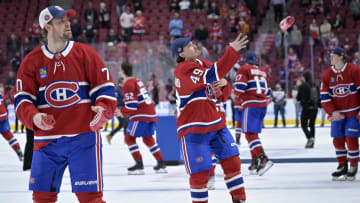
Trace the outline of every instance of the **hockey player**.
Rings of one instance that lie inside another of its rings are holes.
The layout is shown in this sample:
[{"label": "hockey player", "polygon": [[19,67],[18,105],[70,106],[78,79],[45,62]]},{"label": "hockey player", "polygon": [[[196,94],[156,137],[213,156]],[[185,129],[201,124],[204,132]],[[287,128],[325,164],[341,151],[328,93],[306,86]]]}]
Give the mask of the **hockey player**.
[{"label": "hockey player", "polygon": [[246,138],[248,142],[252,158],[252,162],[249,168],[250,174],[255,174],[262,175],[273,166],[273,162],[269,160],[264,151],[258,134],[261,133],[264,118],[266,114],[267,108],[271,93],[269,86],[269,80],[266,72],[260,68],[256,66],[256,55],[254,51],[249,51],[246,56],[246,65],[240,67],[237,72],[236,76],[234,92],[240,101],[234,101],[239,105],[242,110],[240,115],[242,123],[242,130],[245,134]]},{"label": "hockey player", "polygon": [[132,77],[133,73],[133,66],[128,62],[124,62],[121,66],[120,74],[124,79],[124,84],[122,90],[125,105],[120,108],[122,116],[129,116],[129,123],[125,135],[125,142],[128,146],[130,152],[136,163],[133,167],[128,168],[128,174],[133,175],[144,174],[142,157],[140,153],[139,148],[136,142],[136,137],[142,137],[143,141],[157,161],[157,165],[152,168],[158,173],[166,173],[166,166],[163,160],[163,157],[159,147],[154,138],[155,128],[155,124],[157,120],[154,103],[151,98],[142,81],[136,78]]},{"label": "hockey player", "polygon": [[[331,120],[331,135],[335,149],[338,166],[336,171],[332,173],[333,180],[354,180],[358,169],[359,153],[359,146],[358,139],[360,135],[360,79],[360,68],[354,64],[346,62],[346,53],[343,48],[334,48],[330,55],[331,67],[324,72],[322,76],[322,81],[320,93],[321,103],[322,106],[328,115],[330,115],[329,120]],[[350,167],[348,168],[347,157],[350,162]]]},{"label": "hockey player", "polygon": [[0,132],[2,135],[8,142],[11,147],[16,153],[20,161],[23,161],[23,157],[24,157],[18,141],[17,140],[11,132],[9,123],[7,111],[4,99],[3,100],[4,89],[1,85],[0,88]]},{"label": "hockey player", "polygon": [[[246,197],[243,178],[241,172],[241,164],[238,149],[232,136],[226,126],[225,122],[216,109],[216,99],[212,90],[211,84],[223,78],[240,58],[238,51],[246,47],[247,42],[246,37],[240,38],[240,34],[230,45],[221,59],[212,64],[203,59],[197,59],[199,53],[196,45],[192,43],[192,37],[183,38],[179,38],[173,41],[171,48],[173,55],[177,57],[178,64],[174,73],[177,98],[177,127],[178,139],[181,144],[186,171],[190,176],[190,186],[192,201],[194,203],[204,203],[208,202],[208,192],[207,185],[209,178],[209,173],[212,166],[211,151],[218,158],[225,174],[224,178],[231,195],[234,203],[245,202]],[[207,67],[209,63],[211,66]]]},{"label": "hockey player", "polygon": [[14,90],[16,111],[17,116],[26,127],[34,130],[34,148],[29,185],[29,189],[33,191],[33,201],[37,203],[51,203],[56,202],[65,168],[69,167],[72,189],[81,203],[89,202],[98,203],[104,203],[102,196],[103,185],[102,170],[102,145],[99,131],[107,120],[112,119],[116,106],[114,84],[108,69],[94,49],[82,43],[71,41],[72,35],[70,27],[70,17],[77,15],[74,10],[64,10],[58,6],[51,6],[42,10],[39,16],[39,23],[47,40],[46,44],[33,50],[24,58],[19,69]]}]

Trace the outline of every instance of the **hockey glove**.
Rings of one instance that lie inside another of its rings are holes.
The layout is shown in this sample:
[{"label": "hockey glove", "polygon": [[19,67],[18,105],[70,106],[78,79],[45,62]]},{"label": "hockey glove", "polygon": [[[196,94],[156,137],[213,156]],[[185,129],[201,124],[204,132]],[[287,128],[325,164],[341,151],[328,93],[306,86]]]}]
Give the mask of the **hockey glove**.
[{"label": "hockey glove", "polygon": [[53,129],[55,124],[55,120],[53,115],[49,115],[44,113],[37,113],[33,118],[33,122],[35,126],[42,130],[48,130]]},{"label": "hockey glove", "polygon": [[96,112],[96,114],[93,119],[90,123],[90,128],[92,131],[96,131],[102,128],[104,124],[105,124],[107,120],[111,119],[113,116],[113,114],[109,111],[104,109],[103,107],[99,106],[92,106],[91,109],[92,111]]}]

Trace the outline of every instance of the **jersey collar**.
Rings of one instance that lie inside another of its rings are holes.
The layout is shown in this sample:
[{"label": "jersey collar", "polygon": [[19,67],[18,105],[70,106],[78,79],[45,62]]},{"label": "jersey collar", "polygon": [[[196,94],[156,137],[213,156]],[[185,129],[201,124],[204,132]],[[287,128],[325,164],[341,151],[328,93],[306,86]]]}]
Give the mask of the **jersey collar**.
[{"label": "jersey collar", "polygon": [[331,67],[334,73],[340,73],[345,71],[347,64],[346,62],[343,67],[339,70],[335,69],[334,65],[333,67],[332,65]]},{"label": "jersey collar", "polygon": [[[74,44],[74,41],[71,41],[69,39],[65,47],[61,52],[61,53],[65,58],[68,55],[72,48]],[[47,46],[48,45],[45,45],[41,46],[42,51],[46,57],[50,58],[48,59],[53,59],[54,55],[54,53],[49,50]]]}]

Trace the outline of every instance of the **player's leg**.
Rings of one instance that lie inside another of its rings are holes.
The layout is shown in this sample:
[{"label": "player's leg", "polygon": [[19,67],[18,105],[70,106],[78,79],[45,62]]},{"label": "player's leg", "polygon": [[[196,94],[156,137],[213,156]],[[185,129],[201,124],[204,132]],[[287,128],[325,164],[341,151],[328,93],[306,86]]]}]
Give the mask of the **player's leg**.
[{"label": "player's leg", "polygon": [[8,120],[7,118],[6,120],[2,121],[0,121],[0,132],[2,135],[8,142],[11,147],[16,153],[20,161],[23,161],[23,153],[20,147],[20,145],[18,141],[11,132],[10,127]]},{"label": "player's leg", "polygon": [[343,120],[336,121],[332,121],[331,124],[331,136],[333,139],[333,145],[335,149],[337,162],[338,162],[338,166],[336,171],[332,173],[332,179],[336,181],[341,180],[346,180],[348,166],[347,163],[347,151],[345,145],[345,119],[341,119]]},{"label": "player's leg", "polygon": [[280,112],[279,106],[274,104],[274,126],[276,129],[277,126],[278,116],[279,110]]},{"label": "player's leg", "polygon": [[235,134],[236,142],[239,146],[241,144],[240,139],[241,141],[242,124],[242,110],[235,110],[235,117],[236,123]]},{"label": "player's leg", "polygon": [[309,134],[309,138],[308,142],[305,147],[308,148],[312,148],[314,147],[315,137],[315,124],[316,118],[318,111],[317,109],[311,109],[309,113],[310,113],[309,118],[309,127],[310,129]]},{"label": "player's leg", "polygon": [[118,126],[114,129],[112,128],[113,129],[110,133],[110,134],[107,135],[106,138],[109,144],[111,144],[111,141],[113,137],[115,134],[116,133],[123,127],[124,120],[125,119],[121,117],[117,117],[117,118],[119,122]]},{"label": "player's leg", "polygon": [[[360,136],[360,126],[356,117],[348,117],[347,120],[345,129],[346,129],[345,135],[346,135],[345,141],[347,146],[348,152],[348,156],[350,164],[350,166],[348,169],[347,176],[347,180],[354,181],[358,170],[359,154],[359,141],[358,137]],[[357,131],[355,130],[353,129],[357,129]]]},{"label": "player's leg", "polygon": [[128,146],[128,148],[132,156],[135,161],[136,162],[134,166],[128,168],[128,173],[132,175],[133,175],[140,174],[138,175],[144,174],[143,168],[144,170],[143,163],[141,153],[140,154],[139,148],[136,142],[136,135],[138,136],[142,134],[141,122],[137,121],[133,121],[135,122],[129,122],[128,128],[127,128],[125,136],[125,142]]},{"label": "player's leg", "polygon": [[180,139],[182,155],[183,155],[184,163],[187,172],[190,176],[189,180],[190,186],[191,197],[193,203],[208,203],[208,192],[207,185],[209,178],[210,169],[212,168],[212,162],[210,152],[210,148],[209,144],[210,134],[215,134],[215,132],[210,132],[205,134],[195,134],[191,133],[187,134]]},{"label": "player's leg", "polygon": [[213,153],[211,153],[212,163],[213,167],[210,169],[209,174],[209,179],[207,185],[208,190],[214,190],[215,188],[215,171],[217,159]]},{"label": "player's leg", "polygon": [[239,200],[244,201],[246,198],[243,178],[241,172],[241,161],[240,161],[238,148],[234,145],[234,141],[232,136],[229,130],[225,127],[216,134],[211,141],[211,146],[212,150],[216,156],[220,159],[220,163],[225,175],[224,179],[228,189],[232,197],[233,201],[237,201]]},{"label": "player's leg", "polygon": [[166,169],[166,165],[164,161],[163,160],[163,156],[161,152],[160,148],[157,143],[153,136],[155,132],[155,122],[144,122],[144,126],[143,141],[146,146],[147,146],[154,157],[157,161],[157,165],[153,167],[156,173],[167,173]]},{"label": "player's leg", "polygon": [[57,193],[55,192],[42,192],[34,191],[33,194],[33,202],[36,203],[55,203],[57,200]]},{"label": "player's leg", "polygon": [[70,177],[71,178],[72,190],[76,195],[80,203],[85,203],[89,202],[98,203],[105,203],[102,199],[103,184],[102,163],[102,147],[101,136],[98,130],[97,132],[90,132],[78,135],[75,140],[73,138],[69,144],[70,149],[68,154],[68,158]]},{"label": "player's leg", "polygon": [[280,112],[282,119],[283,126],[285,129],[286,125],[285,112],[285,107],[281,106],[280,108]]}]

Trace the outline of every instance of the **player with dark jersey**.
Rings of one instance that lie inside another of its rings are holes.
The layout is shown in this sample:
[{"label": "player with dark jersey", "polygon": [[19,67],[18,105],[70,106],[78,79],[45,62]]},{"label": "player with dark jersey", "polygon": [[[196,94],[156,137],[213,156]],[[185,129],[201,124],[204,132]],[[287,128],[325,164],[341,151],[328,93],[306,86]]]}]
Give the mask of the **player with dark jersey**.
[{"label": "player with dark jersey", "polygon": [[[320,90],[321,105],[329,116],[330,114],[329,120],[331,120],[331,135],[336,153],[336,157],[338,162],[338,167],[336,171],[332,173],[333,180],[347,180],[354,181],[357,172],[359,157],[359,148],[360,124],[360,67],[354,64],[346,62],[346,52],[341,48],[334,48],[330,55],[331,67],[324,71],[322,77],[322,82]],[[350,167],[348,167],[348,158],[350,163]]]},{"label": "player with dark jersey", "polygon": [[18,73],[14,92],[16,113],[18,117],[25,126],[34,131],[34,148],[29,185],[29,189],[33,191],[33,202],[56,202],[65,168],[69,167],[72,189],[80,202],[86,202],[103,203],[102,152],[102,145],[99,131],[107,120],[112,119],[116,106],[114,84],[108,69],[94,49],[87,45],[69,40],[72,36],[69,18],[75,16],[76,12],[72,10],[65,10],[58,6],[51,6],[42,10],[39,17],[39,23],[47,40],[47,44],[36,48],[27,55],[22,62]]},{"label": "player with dark jersey", "polygon": [[245,47],[247,43],[246,37],[240,38],[240,34],[230,45],[226,50],[222,58],[212,64],[209,69],[203,59],[197,60],[199,53],[196,45],[192,43],[192,37],[182,38],[175,39],[171,47],[173,55],[177,56],[177,60],[178,64],[174,72],[177,102],[177,130],[179,142],[180,142],[186,170],[190,177],[190,186],[192,201],[194,203],[204,203],[208,202],[208,192],[207,185],[209,178],[209,173],[212,166],[211,152],[219,159],[225,175],[224,179],[232,197],[234,203],[244,202],[246,198],[243,178],[241,172],[241,165],[238,148],[230,132],[227,128],[225,122],[217,111],[216,106],[216,99],[212,92],[212,83],[221,80],[231,69],[240,58],[239,51]]},{"label": "player with dark jersey", "polygon": [[249,167],[250,174],[255,174],[262,175],[273,166],[273,162],[269,160],[264,151],[258,134],[261,133],[264,118],[266,114],[267,108],[271,93],[271,90],[269,86],[269,81],[266,71],[256,66],[256,55],[254,51],[249,51],[246,56],[246,65],[240,67],[237,72],[234,91],[236,98],[235,102],[242,111],[236,110],[236,117],[239,118],[242,123],[242,130],[245,134],[246,138],[248,142],[252,158],[252,163]]}]

